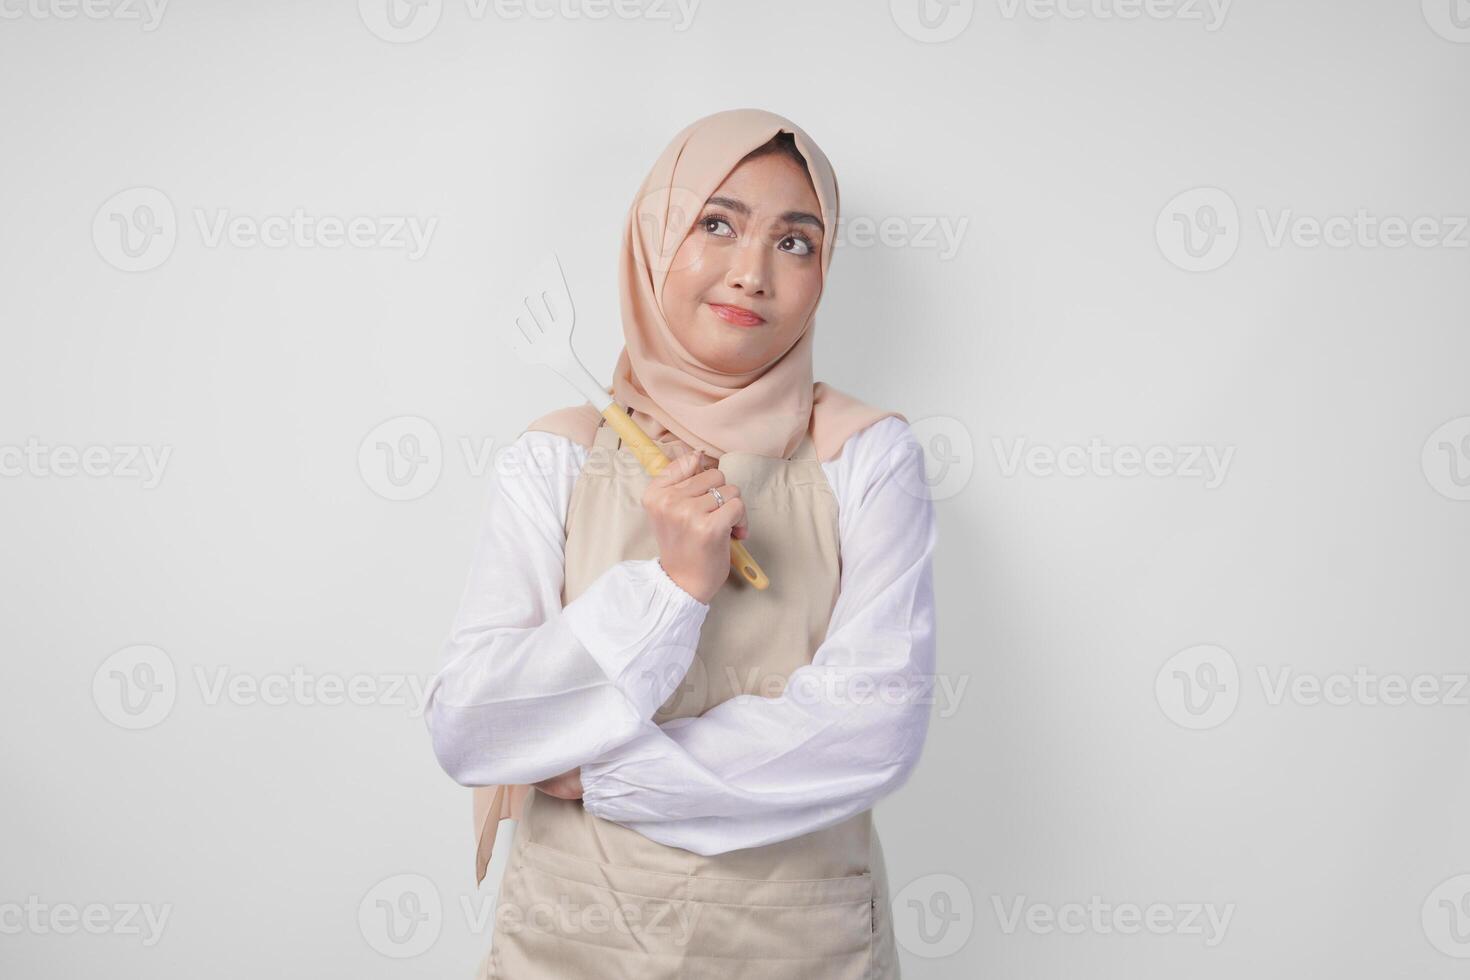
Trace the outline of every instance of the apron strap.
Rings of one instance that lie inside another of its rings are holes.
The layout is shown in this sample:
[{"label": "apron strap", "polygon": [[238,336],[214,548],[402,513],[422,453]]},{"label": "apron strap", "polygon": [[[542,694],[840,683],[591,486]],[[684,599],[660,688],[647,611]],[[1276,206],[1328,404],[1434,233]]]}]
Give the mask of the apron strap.
[{"label": "apron strap", "polygon": [[608,425],[606,418],[601,418],[595,433],[594,445],[614,452],[621,447],[621,440],[614,429]]},{"label": "apron strap", "polygon": [[793,461],[802,460],[817,460],[817,451],[809,429],[803,436],[797,447],[789,458]]}]

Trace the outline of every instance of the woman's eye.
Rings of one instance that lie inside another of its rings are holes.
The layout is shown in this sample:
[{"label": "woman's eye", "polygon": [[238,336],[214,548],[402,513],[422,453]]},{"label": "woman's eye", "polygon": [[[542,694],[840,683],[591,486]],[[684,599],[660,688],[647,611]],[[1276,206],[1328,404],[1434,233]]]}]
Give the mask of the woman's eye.
[{"label": "woman's eye", "polygon": [[783,248],[787,243],[791,243],[796,247],[791,250],[793,254],[802,255],[811,254],[812,250],[811,242],[803,237],[797,236],[787,236],[779,243]]},{"label": "woman's eye", "polygon": [[729,234],[721,237],[734,237],[734,233],[728,222],[723,218],[715,216],[703,218],[701,223],[704,227],[706,231],[712,234],[720,234],[715,230],[714,226],[722,226],[729,230]]}]

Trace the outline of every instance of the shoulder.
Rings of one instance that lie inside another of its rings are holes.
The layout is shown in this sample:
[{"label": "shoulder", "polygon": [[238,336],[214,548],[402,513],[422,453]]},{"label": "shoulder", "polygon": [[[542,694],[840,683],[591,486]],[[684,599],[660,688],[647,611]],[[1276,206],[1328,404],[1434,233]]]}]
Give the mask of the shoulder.
[{"label": "shoulder", "polygon": [[534,422],[494,456],[491,493],[508,501],[524,515],[564,520],[576,481],[590,453],[590,449],[573,436],[547,428],[538,428]]},{"label": "shoulder", "polygon": [[589,404],[584,402],[580,405],[557,409],[534,420],[525,427],[523,434],[534,432],[554,434],[589,450],[594,442],[596,431],[602,420],[600,413]]},{"label": "shoulder", "polygon": [[530,422],[502,453],[497,456],[495,470],[496,481],[508,496],[535,495],[555,502],[567,497],[590,452],[601,416],[589,403],[552,411]]},{"label": "shoulder", "polygon": [[837,455],[822,464],[831,471],[853,474],[867,474],[877,469],[891,469],[900,464],[904,459],[923,454],[916,435],[904,416],[894,414],[880,418],[848,436]]},{"label": "shoulder", "polygon": [[838,499],[841,510],[847,512],[869,499],[883,486],[893,484],[908,490],[905,496],[915,503],[926,497],[924,479],[924,453],[916,435],[906,418],[890,414],[849,435],[838,456],[821,464]]},{"label": "shoulder", "polygon": [[887,452],[906,443],[917,444],[917,439],[910,425],[902,415],[893,414],[885,416],[854,432],[847,438],[836,459],[866,457]]}]

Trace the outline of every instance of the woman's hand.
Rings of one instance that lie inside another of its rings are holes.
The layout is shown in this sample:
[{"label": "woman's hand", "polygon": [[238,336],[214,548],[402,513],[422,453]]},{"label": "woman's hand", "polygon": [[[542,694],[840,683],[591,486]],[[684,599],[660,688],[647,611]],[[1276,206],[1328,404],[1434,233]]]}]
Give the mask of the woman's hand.
[{"label": "woman's hand", "polygon": [[580,776],[580,766],[565,773],[532,784],[537,788],[551,796],[568,800],[581,799],[583,791]]},{"label": "woman's hand", "polygon": [[[660,563],[668,577],[700,602],[708,603],[730,574],[730,539],[748,537],[744,504],[738,487],[727,484],[719,468],[702,469],[705,458],[700,451],[683,452],[650,482],[642,498],[658,543]],[[725,501],[722,507],[708,491],[716,488]]]}]

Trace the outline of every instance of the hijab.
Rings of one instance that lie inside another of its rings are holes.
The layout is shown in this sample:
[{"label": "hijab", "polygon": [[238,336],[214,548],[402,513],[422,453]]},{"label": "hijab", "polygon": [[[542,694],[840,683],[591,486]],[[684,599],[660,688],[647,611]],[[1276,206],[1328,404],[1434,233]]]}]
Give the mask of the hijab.
[{"label": "hijab", "polygon": [[[782,132],[790,133],[804,160],[819,202],[824,230],[821,252],[822,285],[824,291],[838,227],[839,197],[835,173],[825,154],[802,128],[778,114],[753,108],[722,110],[695,121],[674,136],[642,183],[626,217],[619,260],[619,290],[625,343],[614,369],[612,395],[656,443],[680,443],[716,459],[728,450],[788,459],[809,431],[820,461],[836,458],[849,436],[890,415],[908,421],[900,412],[878,410],[824,383],[812,381],[815,308],[795,342],[775,360],[746,373],[728,374],[700,361],[677,340],[663,313],[660,297],[675,253],[701,214],[706,201],[746,155]],[[590,447],[601,417],[589,403],[538,417],[526,429],[553,432]]]}]

